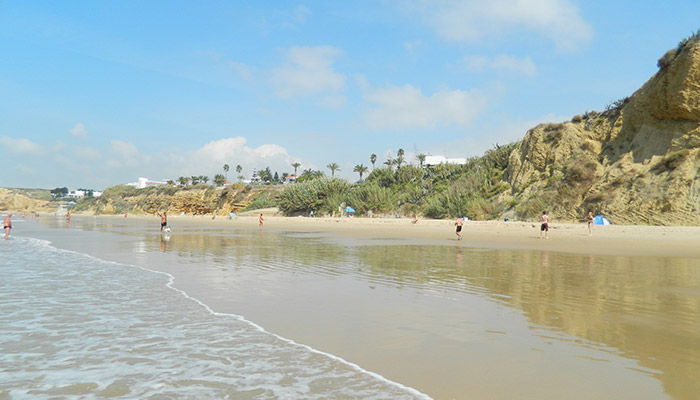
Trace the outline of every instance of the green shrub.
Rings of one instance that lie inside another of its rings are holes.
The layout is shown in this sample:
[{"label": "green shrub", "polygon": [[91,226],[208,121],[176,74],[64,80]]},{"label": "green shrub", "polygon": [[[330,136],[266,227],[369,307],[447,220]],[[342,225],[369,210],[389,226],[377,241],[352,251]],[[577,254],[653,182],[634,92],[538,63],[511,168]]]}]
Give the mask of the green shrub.
[{"label": "green shrub", "polygon": [[656,163],[651,169],[653,171],[658,173],[675,170],[679,165],[685,161],[689,154],[689,149],[683,149],[668,154]]},{"label": "green shrub", "polygon": [[269,193],[265,193],[255,199],[241,211],[250,211],[259,209],[277,207],[277,202],[274,198],[270,197]]}]

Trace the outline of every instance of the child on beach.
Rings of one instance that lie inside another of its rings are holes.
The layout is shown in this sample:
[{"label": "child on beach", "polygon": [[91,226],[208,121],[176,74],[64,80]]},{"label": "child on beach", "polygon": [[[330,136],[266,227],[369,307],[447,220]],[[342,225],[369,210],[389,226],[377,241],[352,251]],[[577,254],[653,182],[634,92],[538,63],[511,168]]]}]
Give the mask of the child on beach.
[{"label": "child on beach", "polygon": [[456,234],[458,238],[457,240],[461,240],[462,238],[461,229],[462,231],[463,223],[463,219],[458,217],[455,222],[454,224],[456,225]]},{"label": "child on beach", "polygon": [[586,219],[588,227],[589,236],[593,235],[592,234],[592,227],[594,220],[594,216],[593,218],[592,212],[589,211],[589,212],[585,219]]}]

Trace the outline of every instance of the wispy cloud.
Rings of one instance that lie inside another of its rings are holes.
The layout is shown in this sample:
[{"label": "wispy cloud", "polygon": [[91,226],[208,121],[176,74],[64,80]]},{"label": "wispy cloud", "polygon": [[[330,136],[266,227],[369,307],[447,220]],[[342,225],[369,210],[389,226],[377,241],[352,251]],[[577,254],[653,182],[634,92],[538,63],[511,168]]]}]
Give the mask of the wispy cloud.
[{"label": "wispy cloud", "polygon": [[486,38],[522,31],[529,31],[543,36],[554,42],[558,49],[568,51],[576,49],[590,41],[593,31],[589,24],[582,18],[576,5],[568,0],[494,0],[490,1],[474,0],[423,0],[414,4],[423,15],[427,24],[433,27],[438,35],[448,40],[471,42],[476,42]]},{"label": "wispy cloud", "polygon": [[0,136],[0,145],[4,150],[13,154],[24,155],[38,155],[43,153],[41,146],[25,138],[13,138],[6,136]]},{"label": "wispy cloud", "polygon": [[316,47],[293,47],[285,52],[285,65],[271,71],[271,83],[277,95],[284,98],[317,94],[325,92],[338,92],[344,87],[346,79],[345,75],[335,72],[333,66],[334,60],[342,54],[340,50],[330,46],[320,46]]},{"label": "wispy cloud", "polygon": [[87,137],[88,136],[88,132],[84,125],[81,123],[77,123],[74,127],[70,129],[69,133],[74,137],[83,138],[83,139]]},{"label": "wispy cloud", "polygon": [[491,58],[482,56],[470,55],[464,57],[462,61],[465,67],[472,72],[482,72],[488,70],[502,70],[515,72],[532,77],[536,72],[536,66],[530,57],[520,58],[508,55],[501,54]]},{"label": "wispy cloud", "polygon": [[253,77],[255,70],[255,68],[243,63],[238,62],[234,61],[230,61],[229,66],[235,71],[236,71],[240,78],[249,82]]},{"label": "wispy cloud", "polygon": [[385,89],[374,90],[365,94],[365,100],[374,106],[365,113],[365,120],[370,129],[423,129],[454,124],[465,126],[469,125],[474,119],[486,106],[486,98],[477,90],[468,91],[456,90],[446,90],[438,91],[428,96],[424,95],[421,90],[410,85],[405,85],[401,87],[389,87]]},{"label": "wispy cloud", "polygon": [[99,159],[103,156],[99,151],[91,147],[83,146],[79,146],[74,148],[74,152],[76,156],[81,159],[85,159],[94,160]]}]

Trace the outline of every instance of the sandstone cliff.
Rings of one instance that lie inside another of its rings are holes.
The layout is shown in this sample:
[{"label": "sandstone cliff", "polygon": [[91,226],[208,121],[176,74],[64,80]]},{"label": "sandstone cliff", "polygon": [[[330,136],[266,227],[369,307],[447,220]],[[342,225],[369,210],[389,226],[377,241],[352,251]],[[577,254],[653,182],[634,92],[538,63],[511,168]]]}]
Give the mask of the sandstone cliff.
[{"label": "sandstone cliff", "polygon": [[254,202],[258,202],[261,208],[274,204],[273,198],[281,191],[282,187],[268,186],[254,188],[249,186],[237,185],[224,188],[219,188],[207,185],[199,185],[192,187],[180,187],[176,186],[154,187],[139,189],[122,185],[106,189],[100,198],[81,201],[76,207],[75,211],[85,211],[97,214],[120,214],[124,213],[149,214],[161,213],[165,211],[171,214],[209,214],[226,215],[230,212],[239,212]]},{"label": "sandstone cliff", "polygon": [[50,201],[42,200],[31,197],[31,194],[23,193],[17,190],[0,188],[0,210],[10,212],[24,213],[25,212],[54,212],[57,206]]},{"label": "sandstone cliff", "polygon": [[589,211],[603,214],[616,223],[647,224],[700,225],[700,36],[696,35],[664,55],[659,61],[660,70],[632,96],[617,102],[604,113],[589,112],[566,123],[540,125],[530,130],[519,145],[511,154],[504,180],[511,185],[511,191],[502,195],[501,201],[509,201],[511,212],[522,218],[532,218],[545,210],[562,219],[580,219]]}]

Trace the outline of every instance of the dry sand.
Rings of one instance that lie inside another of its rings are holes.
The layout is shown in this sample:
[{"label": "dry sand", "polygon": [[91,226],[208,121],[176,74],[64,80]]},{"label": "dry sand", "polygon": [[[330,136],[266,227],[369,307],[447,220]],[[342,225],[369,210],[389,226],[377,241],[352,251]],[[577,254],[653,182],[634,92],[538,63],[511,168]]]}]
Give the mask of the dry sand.
[{"label": "dry sand", "polygon": [[[549,239],[540,239],[539,222],[466,221],[462,230],[463,240],[456,241],[454,221],[421,219],[413,225],[410,218],[370,218],[288,217],[276,216],[270,211],[265,211],[263,229],[311,231],[322,232],[330,237],[371,238],[406,238],[417,244],[441,244],[479,248],[541,250],[569,253],[602,255],[641,256],[700,257],[700,227],[668,226],[630,226],[620,225],[594,226],[590,237],[585,223],[559,223],[555,220],[550,224]],[[169,216],[169,225],[223,225],[244,228],[259,228],[258,217],[261,212],[253,212],[229,220],[225,217],[217,216],[215,220],[208,216]],[[131,216],[127,218],[160,219],[153,216]]]}]

